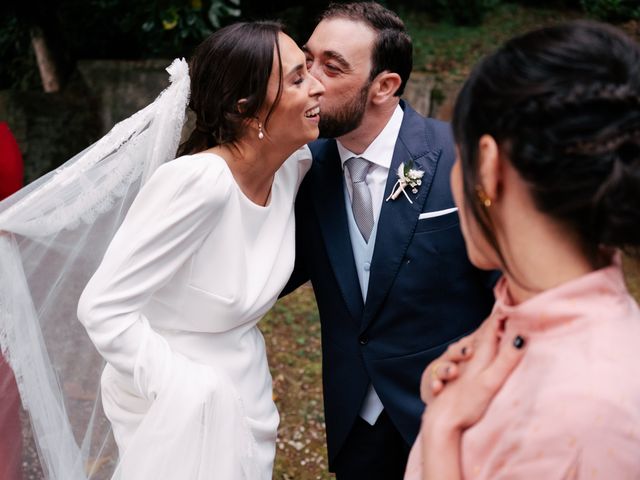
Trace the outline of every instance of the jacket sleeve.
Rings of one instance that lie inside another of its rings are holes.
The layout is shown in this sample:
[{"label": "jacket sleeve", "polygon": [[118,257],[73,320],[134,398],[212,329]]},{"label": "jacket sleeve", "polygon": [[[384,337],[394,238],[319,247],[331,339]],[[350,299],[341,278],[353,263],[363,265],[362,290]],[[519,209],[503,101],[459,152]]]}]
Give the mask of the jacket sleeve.
[{"label": "jacket sleeve", "polygon": [[180,267],[191,257],[214,227],[221,213],[229,190],[230,180],[223,172],[224,166],[204,157],[183,157],[161,166],[139,193],[110,244],[100,265],[83,292],[78,305],[78,317],[101,355],[119,372],[132,377],[144,396],[154,396],[159,388],[155,380],[162,376],[160,372],[172,354],[166,341],[152,329],[141,311],[154,292],[166,284]]}]

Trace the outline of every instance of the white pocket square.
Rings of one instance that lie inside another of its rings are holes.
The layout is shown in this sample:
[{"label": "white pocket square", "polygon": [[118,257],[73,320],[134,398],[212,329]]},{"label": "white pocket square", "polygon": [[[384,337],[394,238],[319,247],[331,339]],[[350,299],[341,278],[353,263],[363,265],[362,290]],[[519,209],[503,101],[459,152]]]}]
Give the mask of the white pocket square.
[{"label": "white pocket square", "polygon": [[423,219],[436,217],[448,214],[456,211],[458,210],[457,206],[452,208],[447,209],[429,212],[424,212],[419,215],[419,219]]}]

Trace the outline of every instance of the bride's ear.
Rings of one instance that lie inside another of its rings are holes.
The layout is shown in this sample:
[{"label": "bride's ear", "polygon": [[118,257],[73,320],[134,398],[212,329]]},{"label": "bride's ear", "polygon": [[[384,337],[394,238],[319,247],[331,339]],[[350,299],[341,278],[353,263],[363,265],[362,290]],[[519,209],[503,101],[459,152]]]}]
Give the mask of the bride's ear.
[{"label": "bride's ear", "polygon": [[501,163],[499,146],[493,137],[485,134],[480,138],[478,146],[478,161],[479,183],[482,188],[484,193],[489,200],[493,202],[497,200],[500,193],[501,173]]},{"label": "bride's ear", "polygon": [[245,98],[241,99],[236,102],[236,111],[241,114],[244,113],[245,113],[248,100]]}]

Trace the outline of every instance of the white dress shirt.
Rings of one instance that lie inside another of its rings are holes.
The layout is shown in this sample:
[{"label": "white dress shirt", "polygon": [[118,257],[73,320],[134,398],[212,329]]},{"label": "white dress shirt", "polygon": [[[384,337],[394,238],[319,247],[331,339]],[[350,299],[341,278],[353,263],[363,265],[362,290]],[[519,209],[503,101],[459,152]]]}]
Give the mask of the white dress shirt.
[{"label": "white dress shirt", "polygon": [[[355,234],[355,222],[350,222],[351,242],[356,264],[356,268],[362,292],[363,301],[366,301],[370,271],[370,263],[377,232],[377,228],[384,196],[385,188],[397,139],[404,114],[402,108],[398,105],[387,124],[362,154],[356,154],[350,151],[337,140],[337,146],[343,169],[345,181],[345,202],[348,218],[352,219],[351,205],[352,191],[352,184],[349,172],[344,163],[351,157],[361,157],[372,163],[366,177],[366,182],[371,194],[374,220],[374,224],[370,239],[371,244],[367,245],[361,235]],[[373,426],[384,408],[373,386],[370,384],[359,415]]]}]

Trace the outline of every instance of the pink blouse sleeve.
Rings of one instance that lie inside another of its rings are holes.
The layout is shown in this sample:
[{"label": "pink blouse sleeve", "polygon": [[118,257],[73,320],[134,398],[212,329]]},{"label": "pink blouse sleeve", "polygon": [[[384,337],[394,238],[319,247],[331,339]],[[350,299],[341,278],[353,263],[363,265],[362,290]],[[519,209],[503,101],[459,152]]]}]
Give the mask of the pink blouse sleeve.
[{"label": "pink blouse sleeve", "polygon": [[[630,424],[627,419],[631,418],[622,404],[618,406],[596,400],[577,399],[569,403],[566,398],[559,397],[556,405],[550,406],[545,415],[535,415],[530,418],[513,419],[514,430],[493,439],[488,439],[488,457],[474,465],[464,461],[464,442],[461,461],[465,479],[500,480],[530,479],[561,480],[612,479],[634,478],[631,472],[640,473],[640,456],[638,448],[639,425]],[[422,435],[419,434],[410,452],[404,480],[422,480]]]},{"label": "pink blouse sleeve", "polygon": [[554,403],[546,402],[545,407],[527,418],[526,412],[522,412],[522,418],[513,418],[513,430],[487,441],[494,444],[488,449],[489,455],[476,464],[465,463],[463,441],[462,459],[464,478],[501,480],[525,478],[556,479],[614,479],[630,478],[631,472],[640,472],[640,456],[638,452],[638,440],[633,437],[639,426],[629,424],[628,419],[633,418],[622,404],[618,405],[596,399],[574,398],[558,395]]}]

